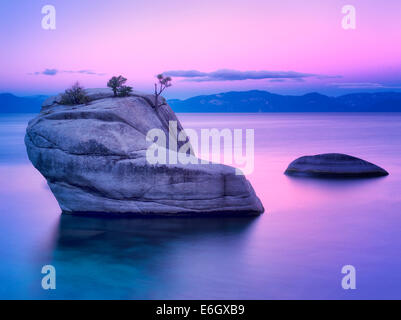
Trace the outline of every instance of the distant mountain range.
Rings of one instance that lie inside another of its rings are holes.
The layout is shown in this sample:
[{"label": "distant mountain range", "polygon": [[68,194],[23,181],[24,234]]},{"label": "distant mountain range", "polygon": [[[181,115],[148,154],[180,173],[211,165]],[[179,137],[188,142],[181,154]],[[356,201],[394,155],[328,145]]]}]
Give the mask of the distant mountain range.
[{"label": "distant mountain range", "polygon": [[[252,113],[255,112],[401,112],[401,93],[395,92],[367,93],[358,93],[345,95],[337,97],[331,97],[317,93],[311,93],[300,96],[282,95],[270,93],[266,91],[252,90],[253,91],[233,92],[229,92],[217,94],[197,96],[184,100],[173,99],[168,101],[175,112],[203,112],[208,113],[217,112],[239,112],[243,113],[248,112]],[[4,93],[0,95],[0,113],[36,113],[40,111],[42,102],[48,97],[44,95],[39,95],[27,97],[18,97],[9,93]]]},{"label": "distant mountain range", "polygon": [[270,93],[266,91],[252,90],[253,91],[219,93],[219,94],[198,96],[183,100],[174,99],[167,101],[175,112],[282,112],[401,112],[401,93],[395,92],[369,93],[363,93],[349,94],[337,97],[331,97],[317,93],[311,93],[300,96],[282,95]]},{"label": "distant mountain range", "polygon": [[42,103],[48,96],[42,95],[38,95],[26,97],[19,97],[9,93],[0,94],[0,113],[36,113],[40,112]]}]

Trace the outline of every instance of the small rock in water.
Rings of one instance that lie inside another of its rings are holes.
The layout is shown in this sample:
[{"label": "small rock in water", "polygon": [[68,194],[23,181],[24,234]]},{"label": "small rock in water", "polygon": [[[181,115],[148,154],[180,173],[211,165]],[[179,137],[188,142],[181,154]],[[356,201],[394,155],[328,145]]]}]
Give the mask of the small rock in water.
[{"label": "small rock in water", "polygon": [[293,161],[289,166],[285,172],[285,174],[295,176],[324,177],[353,177],[358,178],[387,176],[390,173],[376,165],[366,161],[346,154],[331,153],[329,154],[322,154],[311,156],[304,156]]}]

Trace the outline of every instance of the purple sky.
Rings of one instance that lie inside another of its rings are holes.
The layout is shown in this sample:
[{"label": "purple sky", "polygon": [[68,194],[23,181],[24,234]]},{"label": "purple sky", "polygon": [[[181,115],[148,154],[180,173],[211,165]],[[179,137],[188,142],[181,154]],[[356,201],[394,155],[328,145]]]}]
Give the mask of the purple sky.
[{"label": "purple sky", "polygon": [[[169,71],[175,80],[167,94],[167,98],[183,98],[195,95],[234,90],[259,89],[288,94],[300,94],[312,91],[335,95],[360,91],[401,91],[401,0],[302,1],[296,0],[269,1],[265,0],[212,0],[194,1],[190,0],[148,1],[122,0],[107,1],[99,0],[62,1],[2,0],[0,15],[1,63],[0,92],[10,92],[21,95],[42,93],[47,94],[62,91],[77,80],[87,87],[103,87],[111,76],[121,74],[129,79],[129,84],[140,91],[151,91],[156,73]],[[56,30],[42,30],[42,5],[53,4],[56,9]],[[342,29],[342,6],[352,4],[356,9],[356,30]]]}]

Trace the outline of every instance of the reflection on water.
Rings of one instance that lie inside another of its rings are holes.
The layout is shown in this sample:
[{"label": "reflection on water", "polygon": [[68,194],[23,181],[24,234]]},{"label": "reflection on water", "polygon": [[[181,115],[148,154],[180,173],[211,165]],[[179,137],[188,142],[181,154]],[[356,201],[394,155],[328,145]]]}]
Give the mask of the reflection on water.
[{"label": "reflection on water", "polygon": [[[58,205],[40,174],[29,163],[25,154],[23,138],[27,117],[0,117],[2,135],[0,141],[0,284],[0,298],[19,298],[60,299],[64,298],[201,299],[219,299],[370,298],[401,298],[401,259],[399,255],[401,247],[401,162],[401,115],[302,115],[180,115],[184,126],[195,128],[255,128],[255,171],[249,178],[266,209],[266,214],[255,218],[158,218],[112,219],[61,215]],[[295,178],[283,175],[289,163],[300,155],[339,151],[348,153],[378,164],[390,172],[390,176],[378,179],[338,180]],[[54,292],[41,290],[41,267],[46,264],[55,265],[57,272],[57,288]],[[347,264],[355,265],[357,272],[357,291],[344,291],[341,287],[341,267]]]},{"label": "reflection on water", "polygon": [[[135,218],[127,219],[117,218],[113,219],[80,217],[63,215],[60,220],[56,245],[53,251],[52,263],[57,266],[60,260],[64,262],[57,268],[59,274],[58,281],[59,285],[66,289],[74,290],[77,283],[71,282],[71,275],[85,275],[85,296],[102,298],[106,287],[111,298],[126,298],[145,299],[171,297],[175,294],[191,296],[193,291],[180,287],[180,277],[191,279],[196,284],[199,280],[196,291],[201,289],[203,277],[211,277],[204,272],[219,275],[221,270],[214,270],[213,258],[220,260],[223,251],[228,258],[220,263],[219,268],[230,269],[241,269],[240,259],[253,223],[258,218],[228,218],[224,219],[208,218]],[[100,285],[103,291],[97,291]],[[239,263],[233,264],[238,259]],[[64,277],[64,271],[68,276]]]}]

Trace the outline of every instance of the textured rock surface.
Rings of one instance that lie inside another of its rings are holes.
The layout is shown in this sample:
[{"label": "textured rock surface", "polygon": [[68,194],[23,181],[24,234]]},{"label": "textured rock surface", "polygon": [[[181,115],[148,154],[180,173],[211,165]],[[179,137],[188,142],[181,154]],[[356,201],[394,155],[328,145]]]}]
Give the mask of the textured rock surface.
[{"label": "textured rock surface", "polygon": [[[161,164],[151,165],[146,161],[146,150],[152,142],[148,142],[145,137],[149,130],[156,128],[161,129],[168,135],[168,121],[178,120],[170,107],[162,100],[163,105],[156,111],[152,106],[153,96],[134,92],[132,96],[124,98],[112,98],[112,92],[107,89],[92,89],[87,91],[91,101],[88,105],[64,106],[58,104],[60,96],[49,98],[44,103],[41,113],[29,123],[25,138],[25,142],[29,158],[33,164],[45,177],[63,212],[72,213],[111,213],[168,214],[222,214],[226,213],[244,215],[262,213],[264,209],[250,184],[243,175],[235,175],[235,169],[224,165],[216,164],[165,165]],[[183,129],[178,121],[178,133]]]},{"label": "textured rock surface", "polygon": [[358,158],[343,154],[331,153],[333,154],[323,154],[312,156],[305,156],[297,159],[290,164],[285,173],[289,175],[308,176],[322,176],[345,177],[372,177],[387,176],[388,172],[374,164]]}]

